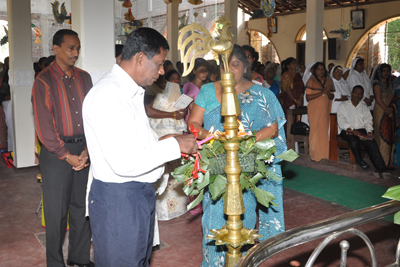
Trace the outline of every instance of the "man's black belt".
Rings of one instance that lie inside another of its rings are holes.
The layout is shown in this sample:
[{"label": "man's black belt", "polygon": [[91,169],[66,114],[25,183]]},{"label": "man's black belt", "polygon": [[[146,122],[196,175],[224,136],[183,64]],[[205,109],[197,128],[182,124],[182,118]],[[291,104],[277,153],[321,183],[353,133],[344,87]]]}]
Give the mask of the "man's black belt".
[{"label": "man's black belt", "polygon": [[79,136],[63,137],[61,137],[61,140],[65,142],[63,143],[76,143],[84,141],[85,138],[84,135],[79,135]]}]

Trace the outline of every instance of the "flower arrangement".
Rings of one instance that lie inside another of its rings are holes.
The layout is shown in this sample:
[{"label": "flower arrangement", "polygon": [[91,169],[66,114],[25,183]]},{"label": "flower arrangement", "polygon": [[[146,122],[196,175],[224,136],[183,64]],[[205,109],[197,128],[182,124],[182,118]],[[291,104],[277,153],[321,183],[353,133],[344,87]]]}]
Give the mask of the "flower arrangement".
[{"label": "flower arrangement", "polygon": [[[227,180],[224,170],[226,162],[226,152],[221,141],[212,139],[207,143],[203,145],[203,149],[198,151],[198,157],[187,156],[182,159],[182,166],[175,169],[171,175],[179,182],[184,182],[183,192],[189,196],[199,196],[187,206],[188,210],[193,208],[202,201],[205,188],[208,186],[209,190],[214,201],[221,197],[224,197]],[[267,139],[256,142],[256,131],[247,135],[240,141],[239,152],[239,162],[242,168],[242,172],[240,176],[240,183],[243,190],[252,190],[254,193],[258,202],[267,207],[271,204],[275,206],[278,205],[272,201],[276,198],[271,193],[257,187],[256,185],[260,179],[270,179],[279,180],[275,173],[267,169],[268,165],[272,164],[275,157],[289,161],[292,161],[298,157],[297,153],[292,150],[287,151],[277,156],[275,156],[276,151],[274,139]]]}]

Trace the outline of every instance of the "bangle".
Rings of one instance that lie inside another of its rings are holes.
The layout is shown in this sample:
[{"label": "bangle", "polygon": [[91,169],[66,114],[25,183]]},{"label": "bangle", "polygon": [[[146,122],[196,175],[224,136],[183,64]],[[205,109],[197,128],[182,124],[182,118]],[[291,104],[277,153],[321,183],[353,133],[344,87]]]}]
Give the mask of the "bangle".
[{"label": "bangle", "polygon": [[202,129],[201,131],[200,129],[198,136],[200,139],[201,137]]},{"label": "bangle", "polygon": [[172,112],[173,114],[173,119],[177,120],[176,119],[176,112]]}]

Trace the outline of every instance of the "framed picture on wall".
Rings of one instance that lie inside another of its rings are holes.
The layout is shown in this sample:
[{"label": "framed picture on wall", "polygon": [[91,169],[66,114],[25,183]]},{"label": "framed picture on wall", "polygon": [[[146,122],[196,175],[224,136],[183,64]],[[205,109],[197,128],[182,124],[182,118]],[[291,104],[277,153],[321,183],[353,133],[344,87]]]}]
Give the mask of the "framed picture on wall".
[{"label": "framed picture on wall", "polygon": [[270,27],[270,29],[272,32],[273,33],[277,33],[277,28],[278,30],[277,25],[277,18],[273,17],[272,20],[273,20],[273,24],[276,25],[274,27]]},{"label": "framed picture on wall", "polygon": [[353,22],[352,27],[354,29],[364,29],[365,27],[365,22],[364,9],[358,9],[356,10],[352,10],[351,13],[351,21]]}]

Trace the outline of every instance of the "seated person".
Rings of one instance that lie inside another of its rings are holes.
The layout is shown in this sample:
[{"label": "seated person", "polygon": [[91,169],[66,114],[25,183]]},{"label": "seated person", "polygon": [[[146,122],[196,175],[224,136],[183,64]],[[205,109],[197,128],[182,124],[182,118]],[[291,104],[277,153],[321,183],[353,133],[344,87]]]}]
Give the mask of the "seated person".
[{"label": "seated person", "polygon": [[376,170],[374,174],[377,177],[386,179],[391,178],[391,174],[386,172],[386,167],[378,146],[374,139],[372,115],[367,106],[364,102],[360,102],[363,98],[364,94],[364,90],[362,86],[358,85],[353,88],[351,95],[351,100],[344,101],[339,107],[337,113],[338,126],[341,130],[340,136],[348,142],[349,146],[355,157],[357,164],[361,166],[365,170],[369,170],[370,166],[362,159],[361,152],[361,143],[362,143],[370,159]]}]

